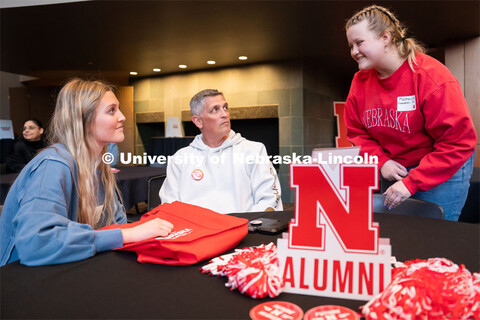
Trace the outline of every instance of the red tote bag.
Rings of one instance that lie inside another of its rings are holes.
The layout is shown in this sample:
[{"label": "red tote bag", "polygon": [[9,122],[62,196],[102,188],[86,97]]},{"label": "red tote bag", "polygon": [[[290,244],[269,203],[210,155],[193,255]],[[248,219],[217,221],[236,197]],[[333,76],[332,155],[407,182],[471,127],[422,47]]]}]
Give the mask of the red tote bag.
[{"label": "red tote bag", "polygon": [[190,265],[219,255],[235,247],[245,236],[248,232],[248,220],[218,213],[204,208],[180,202],[160,205],[142,216],[139,222],[120,225],[110,225],[99,230],[120,228],[125,229],[133,227],[155,218],[160,218],[171,222],[174,226],[169,236],[155,238],[127,244],[117,250],[135,251],[138,255],[138,263],[152,263],[172,265]]}]

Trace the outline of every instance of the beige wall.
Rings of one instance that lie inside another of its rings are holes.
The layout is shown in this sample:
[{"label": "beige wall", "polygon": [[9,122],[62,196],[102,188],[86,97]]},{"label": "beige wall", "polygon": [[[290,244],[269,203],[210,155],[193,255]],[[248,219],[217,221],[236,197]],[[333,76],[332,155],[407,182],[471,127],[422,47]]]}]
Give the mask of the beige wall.
[{"label": "beige wall", "polygon": [[[480,37],[465,41],[446,47],[445,52],[445,64],[457,78],[459,81],[463,91],[470,110],[478,138],[480,131],[480,62]],[[480,144],[478,139],[477,141],[475,163],[475,167],[480,167]]]},{"label": "beige wall", "polygon": [[163,77],[143,79],[135,82],[134,100],[136,112],[157,111],[165,111],[165,117],[180,117],[181,109],[189,109],[189,102],[191,97],[200,90],[208,88],[214,88],[224,92],[226,98],[231,106],[244,106],[262,103],[265,93],[271,90],[296,88],[301,87],[301,76],[298,63],[292,63],[282,64],[266,64],[226,69],[178,74]]},{"label": "beige wall", "polygon": [[[134,128],[136,127],[134,123],[133,100],[133,86],[117,86],[115,92],[116,95],[120,103],[120,110],[124,115],[126,119],[123,125],[125,138],[123,142],[118,143],[119,152],[130,153],[134,153]],[[121,167],[121,163],[119,160],[118,163]]]}]

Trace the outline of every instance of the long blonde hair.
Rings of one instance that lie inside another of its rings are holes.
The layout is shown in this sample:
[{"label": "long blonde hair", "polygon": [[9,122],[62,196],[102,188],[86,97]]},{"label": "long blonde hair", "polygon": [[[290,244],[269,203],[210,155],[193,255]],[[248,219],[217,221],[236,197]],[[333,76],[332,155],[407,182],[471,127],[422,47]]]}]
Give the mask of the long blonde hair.
[{"label": "long blonde hair", "polygon": [[[77,221],[91,225],[95,229],[104,224],[111,224],[114,220],[115,213],[117,209],[114,192],[120,199],[120,194],[113,174],[110,167],[101,161],[99,156],[95,151],[96,142],[92,137],[92,124],[95,118],[100,100],[107,91],[113,91],[113,86],[100,81],[90,81],[74,78],[67,83],[61,90],[58,95],[55,110],[50,124],[49,141],[53,143],[62,143],[72,155],[78,166],[78,179],[76,183],[79,204]],[[100,170],[102,183],[105,193],[102,211],[96,210],[98,203],[97,196],[99,189],[97,170]],[[107,146],[102,150],[106,152]]]},{"label": "long blonde hair", "polygon": [[413,64],[416,64],[415,54],[425,52],[425,47],[415,39],[406,36],[407,30],[399,21],[392,12],[385,8],[377,5],[372,5],[354,14],[347,22],[345,26],[346,31],[350,27],[366,19],[368,22],[369,29],[377,34],[377,36],[381,36],[386,31],[390,32],[391,36],[391,42],[395,45],[398,50],[399,54],[402,58],[407,58],[410,67],[413,71]]}]

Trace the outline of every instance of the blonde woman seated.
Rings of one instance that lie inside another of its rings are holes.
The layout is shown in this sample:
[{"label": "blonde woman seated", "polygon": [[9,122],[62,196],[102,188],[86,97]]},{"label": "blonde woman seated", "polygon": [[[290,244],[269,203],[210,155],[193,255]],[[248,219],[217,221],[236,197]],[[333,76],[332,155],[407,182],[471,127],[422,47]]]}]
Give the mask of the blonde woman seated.
[{"label": "blonde woman seated", "polygon": [[123,125],[125,118],[119,109],[119,104],[112,87],[102,82],[73,79],[65,85],[59,93],[55,110],[51,124],[49,141],[53,144],[44,150],[25,166],[8,193],[0,219],[0,265],[19,260],[24,265],[42,265],[63,263],[85,259],[93,256],[99,252],[120,247],[125,243],[138,241],[159,236],[166,236],[173,226],[169,222],[157,219],[131,229],[95,230],[104,226],[115,223],[126,223],[126,216],[120,200],[118,188],[110,167],[101,161],[101,156],[106,151],[108,142],[118,143],[124,140]]}]

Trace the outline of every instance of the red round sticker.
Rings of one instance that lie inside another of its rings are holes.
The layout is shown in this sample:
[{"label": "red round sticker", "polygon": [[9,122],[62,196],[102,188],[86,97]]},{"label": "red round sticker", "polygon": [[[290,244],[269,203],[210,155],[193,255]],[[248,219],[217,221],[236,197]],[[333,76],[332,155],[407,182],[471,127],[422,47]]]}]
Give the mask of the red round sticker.
[{"label": "red round sticker", "polygon": [[332,305],[325,305],[321,306],[315,307],[307,311],[305,314],[304,320],[360,320],[360,316],[354,311],[348,308],[340,306]]},{"label": "red round sticker", "polygon": [[202,179],[203,177],[203,172],[199,169],[194,169],[191,174],[192,178],[196,181],[198,181]]},{"label": "red round sticker", "polygon": [[283,301],[270,301],[258,305],[252,308],[249,315],[252,320],[276,320],[274,319],[282,320],[286,319],[297,320],[301,320],[303,316],[303,310],[298,306],[292,303]]}]

